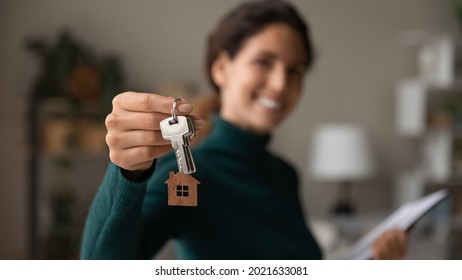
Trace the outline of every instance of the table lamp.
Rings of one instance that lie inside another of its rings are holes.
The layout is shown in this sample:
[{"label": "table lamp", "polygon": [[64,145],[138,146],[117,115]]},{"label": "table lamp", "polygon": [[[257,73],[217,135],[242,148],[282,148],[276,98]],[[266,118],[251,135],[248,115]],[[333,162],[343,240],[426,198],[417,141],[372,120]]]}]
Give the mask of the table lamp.
[{"label": "table lamp", "polygon": [[352,203],[350,195],[352,182],[358,180],[365,179],[373,174],[374,168],[371,151],[366,134],[360,127],[350,124],[330,124],[322,126],[315,130],[314,137],[310,153],[310,157],[309,173],[318,181],[339,182],[339,188],[338,199],[333,209],[333,213],[337,215],[350,215],[354,213],[355,209]]}]

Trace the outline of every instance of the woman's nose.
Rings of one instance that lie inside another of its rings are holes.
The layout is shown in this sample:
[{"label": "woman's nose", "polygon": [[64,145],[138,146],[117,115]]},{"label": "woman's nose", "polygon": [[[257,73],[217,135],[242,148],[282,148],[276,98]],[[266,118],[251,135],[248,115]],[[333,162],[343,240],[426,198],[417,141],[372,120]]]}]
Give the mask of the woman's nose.
[{"label": "woman's nose", "polygon": [[272,91],[276,93],[284,93],[286,89],[287,85],[287,74],[285,70],[281,67],[275,67],[268,78],[267,82],[268,84],[268,88]]}]

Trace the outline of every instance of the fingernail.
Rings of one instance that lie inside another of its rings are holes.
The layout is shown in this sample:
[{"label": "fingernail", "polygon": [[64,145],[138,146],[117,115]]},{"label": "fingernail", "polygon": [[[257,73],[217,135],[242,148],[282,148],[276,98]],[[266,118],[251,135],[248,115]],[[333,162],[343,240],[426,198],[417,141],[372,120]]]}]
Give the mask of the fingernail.
[{"label": "fingernail", "polygon": [[192,111],[192,105],[190,104],[180,104],[178,107],[178,111],[184,113],[188,113]]},{"label": "fingernail", "polygon": [[205,121],[201,120],[194,120],[194,124],[195,128],[200,129],[202,129],[206,127],[207,125]]}]

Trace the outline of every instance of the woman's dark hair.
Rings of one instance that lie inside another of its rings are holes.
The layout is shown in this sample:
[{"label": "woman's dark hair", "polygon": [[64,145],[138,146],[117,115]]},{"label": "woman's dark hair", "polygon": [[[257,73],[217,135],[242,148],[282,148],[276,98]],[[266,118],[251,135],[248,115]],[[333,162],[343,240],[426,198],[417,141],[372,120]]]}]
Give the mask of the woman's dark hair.
[{"label": "woman's dark hair", "polygon": [[240,5],[229,13],[220,21],[215,30],[211,33],[209,37],[206,55],[206,74],[214,90],[219,93],[219,88],[213,80],[211,73],[211,69],[212,65],[219,55],[220,51],[225,50],[231,59],[235,57],[246,40],[260,31],[269,24],[278,23],[282,23],[286,24],[292,28],[299,34],[305,48],[306,62],[306,68],[308,69],[312,66],[314,59],[313,49],[307,25],[292,5],[280,0],[264,0],[262,1],[256,1],[246,2]]}]

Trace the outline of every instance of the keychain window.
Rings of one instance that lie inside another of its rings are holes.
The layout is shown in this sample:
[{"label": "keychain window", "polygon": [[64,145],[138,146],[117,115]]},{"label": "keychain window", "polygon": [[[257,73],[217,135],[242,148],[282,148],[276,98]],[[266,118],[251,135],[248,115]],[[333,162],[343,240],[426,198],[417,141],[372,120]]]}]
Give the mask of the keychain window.
[{"label": "keychain window", "polygon": [[190,187],[186,186],[177,185],[177,196],[183,196],[188,197],[189,195],[189,188]]}]

